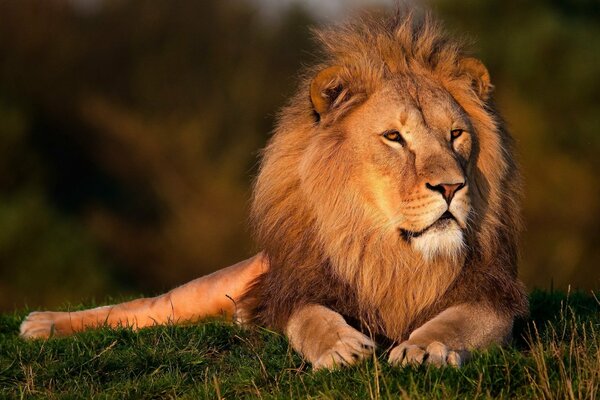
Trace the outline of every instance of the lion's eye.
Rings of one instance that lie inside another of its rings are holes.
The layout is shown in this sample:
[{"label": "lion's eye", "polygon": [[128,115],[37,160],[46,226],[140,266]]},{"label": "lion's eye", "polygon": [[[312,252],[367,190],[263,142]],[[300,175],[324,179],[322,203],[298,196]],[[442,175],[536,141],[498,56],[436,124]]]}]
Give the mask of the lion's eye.
[{"label": "lion's eye", "polygon": [[455,129],[451,130],[451,139],[454,140],[460,137],[464,132],[464,130],[462,129]]},{"label": "lion's eye", "polygon": [[382,134],[384,138],[390,141],[399,143],[403,145],[405,142],[404,143],[404,138],[402,136],[398,131],[394,130],[389,130],[391,131],[387,131]]}]

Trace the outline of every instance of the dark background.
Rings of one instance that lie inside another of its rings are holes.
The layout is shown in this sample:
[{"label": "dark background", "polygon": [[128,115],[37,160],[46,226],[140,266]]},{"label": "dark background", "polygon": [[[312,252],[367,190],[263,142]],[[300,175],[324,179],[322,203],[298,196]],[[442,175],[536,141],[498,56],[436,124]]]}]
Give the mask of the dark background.
[{"label": "dark background", "polygon": [[[233,0],[120,1],[116,0],[0,0],[0,311],[24,307],[51,307],[66,303],[106,299],[106,295],[153,294],[249,256],[256,250],[248,234],[247,219],[251,180],[256,171],[257,154],[269,136],[277,110],[293,92],[299,68],[315,60],[309,27],[341,18],[345,8],[318,9],[315,2],[286,3]],[[497,88],[495,97],[517,140],[526,183],[524,210],[527,229],[522,240],[521,276],[529,288],[600,288],[600,181],[597,176],[600,165],[600,3],[594,0],[440,0],[427,3],[456,35],[473,38],[473,50],[487,65]]]}]

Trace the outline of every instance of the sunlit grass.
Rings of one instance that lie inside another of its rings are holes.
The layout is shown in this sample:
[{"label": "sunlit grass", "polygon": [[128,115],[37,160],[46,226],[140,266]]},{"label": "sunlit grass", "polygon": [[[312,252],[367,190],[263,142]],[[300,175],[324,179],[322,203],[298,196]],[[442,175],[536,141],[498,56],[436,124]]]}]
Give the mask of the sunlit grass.
[{"label": "sunlit grass", "polygon": [[187,327],[166,326],[146,329],[136,333],[127,329],[91,331],[69,338],[61,338],[44,341],[25,342],[17,337],[17,329],[24,312],[0,316],[0,398],[36,397],[41,398],[71,397],[146,398],[319,398],[329,399],[352,398],[368,399],[389,398],[512,398],[585,399],[598,397],[600,386],[600,303],[590,295],[536,292],[531,296],[532,315],[530,320],[517,325],[515,344],[503,349],[497,348],[476,354],[470,363],[461,369],[445,368],[393,368],[386,363],[385,349],[380,349],[376,357],[356,367],[331,372],[325,371],[314,373],[289,347],[285,338],[273,332],[259,328],[246,330],[220,320]]},{"label": "sunlit grass", "polygon": [[540,331],[535,323],[531,325],[527,335],[530,352],[530,356],[534,362],[534,366],[526,370],[527,376],[536,397],[543,398],[572,399],[594,399],[599,395],[600,383],[600,328],[598,312],[590,319],[578,315],[577,310],[566,302],[561,308],[558,320],[553,324],[549,324]]}]

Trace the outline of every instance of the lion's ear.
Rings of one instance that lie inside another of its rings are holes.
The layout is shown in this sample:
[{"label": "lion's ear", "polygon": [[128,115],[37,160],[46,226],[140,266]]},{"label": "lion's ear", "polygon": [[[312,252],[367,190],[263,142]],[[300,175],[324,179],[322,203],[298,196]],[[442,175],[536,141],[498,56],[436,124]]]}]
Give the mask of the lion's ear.
[{"label": "lion's ear", "polygon": [[342,67],[338,66],[332,66],[320,71],[313,79],[310,86],[310,91],[311,101],[315,111],[320,117],[335,106],[337,100],[342,96],[343,96],[344,88],[341,76]]},{"label": "lion's ear", "polygon": [[479,59],[467,57],[461,60],[460,63],[461,70],[472,79],[472,84],[473,88],[479,96],[484,101],[488,99],[493,89],[493,85],[491,83],[489,72],[483,63]]}]

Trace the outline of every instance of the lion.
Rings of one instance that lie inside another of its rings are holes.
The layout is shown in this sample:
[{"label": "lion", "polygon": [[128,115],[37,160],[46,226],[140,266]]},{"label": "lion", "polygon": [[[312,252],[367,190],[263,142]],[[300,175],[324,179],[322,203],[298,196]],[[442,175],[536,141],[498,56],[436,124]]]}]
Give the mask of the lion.
[{"label": "lion", "polygon": [[157,324],[192,322],[224,313],[243,323],[260,324],[286,334],[292,347],[317,369],[351,365],[373,355],[378,337],[395,343],[387,358],[394,365],[420,364],[461,366],[473,350],[504,344],[510,338],[514,319],[527,313],[528,305],[524,287],[517,277],[517,243],[520,226],[519,202],[521,181],[514,155],[514,144],[493,102],[490,75],[482,62],[469,56],[461,43],[448,37],[432,17],[399,12],[390,17],[360,18],[316,32],[322,51],[318,64],[307,71],[295,96],[280,114],[273,135],[265,149],[253,192],[251,219],[257,241],[263,250],[252,258],[196,280],[160,296],[77,312],[32,312],[21,325],[21,337],[32,338],[66,335],[99,326],[129,326],[136,329]]}]

